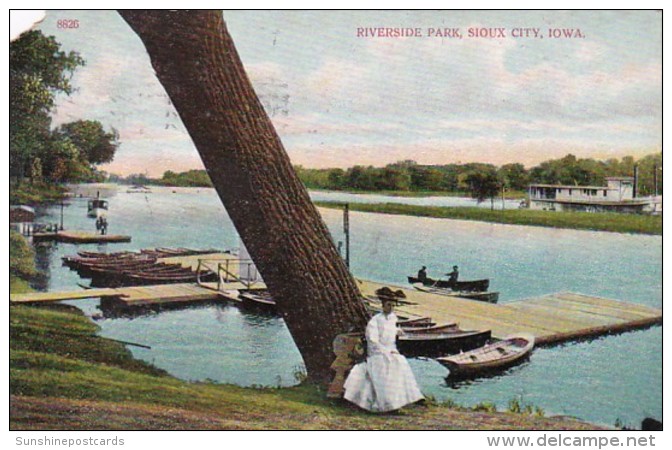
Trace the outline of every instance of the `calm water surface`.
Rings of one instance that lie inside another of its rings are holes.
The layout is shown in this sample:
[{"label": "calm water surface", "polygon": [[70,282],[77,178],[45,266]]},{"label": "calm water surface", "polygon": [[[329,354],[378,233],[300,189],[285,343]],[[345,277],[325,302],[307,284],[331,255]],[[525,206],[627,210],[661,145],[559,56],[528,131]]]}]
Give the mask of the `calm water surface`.
[{"label": "calm water surface", "polygon": [[[406,276],[426,264],[431,275],[440,275],[457,263],[464,279],[489,277],[492,289],[500,292],[500,302],[569,290],[662,308],[662,238],[612,233],[549,229],[462,221],[379,215],[351,212],[351,265],[355,276],[404,286]],[[644,416],[662,417],[662,326],[650,329],[534,351],[530,361],[499,376],[457,385],[446,384],[447,369],[432,360],[412,359],[411,364],[424,393],[441,400],[451,399],[466,406],[491,401],[503,410],[514,397],[544,410],[547,415],[564,414],[607,425],[620,421],[636,427]],[[161,312],[140,317],[98,320],[102,335],[149,345],[151,350],[129,347],[133,354],[185,380],[210,380],[241,385],[287,386],[295,384],[302,360],[281,318],[252,314],[226,304]],[[110,200],[109,233],[132,234],[132,243],[103,245],[50,244],[38,247],[38,265],[50,275],[41,287],[50,290],[73,289],[81,282],[76,273],[61,266],[61,257],[81,250],[98,251],[136,250],[150,247],[233,248],[239,246],[236,232],[213,189],[153,188],[153,194],[129,194],[121,187],[118,193],[101,193]],[[72,199],[63,211],[66,228],[95,231],[94,221],[86,217],[86,199]],[[341,212],[326,209],[320,210],[336,241],[343,240]],[[43,221],[60,221],[59,206],[39,210]],[[72,302],[89,314],[99,313],[97,300]]]}]

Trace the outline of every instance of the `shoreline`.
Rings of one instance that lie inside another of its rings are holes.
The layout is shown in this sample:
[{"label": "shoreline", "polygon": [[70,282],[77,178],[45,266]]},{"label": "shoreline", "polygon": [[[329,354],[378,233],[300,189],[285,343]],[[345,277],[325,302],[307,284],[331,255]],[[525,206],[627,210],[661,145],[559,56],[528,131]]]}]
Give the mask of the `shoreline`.
[{"label": "shoreline", "polygon": [[[650,235],[662,235],[662,216],[607,213],[589,213],[541,211],[525,209],[491,210],[486,208],[423,206],[392,203],[378,203],[372,204],[351,202],[349,206],[350,211],[444,219],[466,220],[513,225],[609,232]],[[342,202],[320,201],[314,201],[315,206],[332,209],[342,209]]]}]

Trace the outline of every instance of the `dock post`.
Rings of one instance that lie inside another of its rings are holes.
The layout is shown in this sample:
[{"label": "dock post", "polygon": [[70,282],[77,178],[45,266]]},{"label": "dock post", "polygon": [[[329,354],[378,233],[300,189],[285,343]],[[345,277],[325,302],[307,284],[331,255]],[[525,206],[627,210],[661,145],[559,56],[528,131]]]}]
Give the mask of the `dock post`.
[{"label": "dock post", "polygon": [[345,202],[344,207],[344,214],[343,221],[345,237],[345,252],[346,256],[345,257],[346,266],[349,270],[350,266],[350,250],[349,215],[349,204]]}]

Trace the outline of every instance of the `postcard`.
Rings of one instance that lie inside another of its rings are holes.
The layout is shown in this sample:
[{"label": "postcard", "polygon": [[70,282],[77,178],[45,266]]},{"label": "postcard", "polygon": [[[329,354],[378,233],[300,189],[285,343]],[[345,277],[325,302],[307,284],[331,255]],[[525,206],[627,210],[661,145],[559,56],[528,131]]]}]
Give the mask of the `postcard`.
[{"label": "postcard", "polygon": [[[23,430],[637,430],[662,429],[662,11],[648,10],[119,10],[50,10],[31,13],[37,24],[20,26],[21,11],[13,11],[10,50],[10,430]],[[531,445],[570,445],[551,433]]]}]

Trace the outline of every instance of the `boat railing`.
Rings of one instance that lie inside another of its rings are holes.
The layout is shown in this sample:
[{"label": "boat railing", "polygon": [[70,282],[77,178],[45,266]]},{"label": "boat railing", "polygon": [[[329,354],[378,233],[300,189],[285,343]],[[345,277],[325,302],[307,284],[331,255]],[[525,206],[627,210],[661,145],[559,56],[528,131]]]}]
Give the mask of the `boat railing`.
[{"label": "boat railing", "polygon": [[197,274],[197,283],[202,286],[201,276],[204,272],[217,273],[217,290],[222,290],[223,286],[228,283],[238,282],[241,283],[248,289],[255,284],[262,281],[254,263],[251,259],[198,259]]}]

